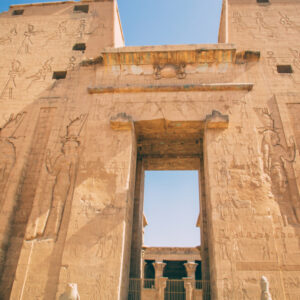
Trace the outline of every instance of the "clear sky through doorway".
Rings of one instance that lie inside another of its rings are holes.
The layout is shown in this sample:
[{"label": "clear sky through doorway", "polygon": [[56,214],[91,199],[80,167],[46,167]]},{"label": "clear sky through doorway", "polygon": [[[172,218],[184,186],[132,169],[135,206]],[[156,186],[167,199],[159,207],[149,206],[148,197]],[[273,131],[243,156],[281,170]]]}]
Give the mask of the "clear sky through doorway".
[{"label": "clear sky through doorway", "polygon": [[148,225],[145,229],[144,244],[148,246],[191,247],[200,245],[200,230],[196,226],[199,210],[199,198],[198,175],[198,171],[146,171],[145,178],[144,213],[148,221]]}]

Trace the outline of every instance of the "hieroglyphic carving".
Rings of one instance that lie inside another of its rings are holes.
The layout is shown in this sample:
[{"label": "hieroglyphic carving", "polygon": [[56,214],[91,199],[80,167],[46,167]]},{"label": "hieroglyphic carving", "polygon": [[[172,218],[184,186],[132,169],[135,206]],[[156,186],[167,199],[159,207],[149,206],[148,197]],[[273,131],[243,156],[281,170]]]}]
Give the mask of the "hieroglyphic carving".
[{"label": "hieroglyphic carving", "polygon": [[59,300],[80,300],[80,296],[78,291],[77,284],[75,283],[69,283],[66,285],[66,289],[65,291],[61,296],[60,294]]},{"label": "hieroglyphic carving", "polygon": [[70,70],[74,71],[76,66],[76,58],[75,56],[71,56],[69,59],[69,60],[68,64],[67,69]]},{"label": "hieroglyphic carving", "polygon": [[24,118],[25,112],[15,115],[11,115],[9,119],[0,130],[0,201],[4,193],[4,189],[8,180],[11,171],[15,163],[16,159],[16,148],[14,142],[16,138],[16,132]]},{"label": "hieroglyphic carving", "polygon": [[76,37],[80,40],[82,40],[84,36],[86,33],[86,19],[81,19],[78,26],[76,33]]},{"label": "hieroglyphic carving", "polygon": [[277,59],[274,55],[274,52],[272,51],[267,51],[267,61],[268,65],[272,70],[275,75],[277,72]]},{"label": "hieroglyphic carving", "polygon": [[154,72],[153,73],[154,78],[157,80],[161,79],[162,78],[172,78],[177,77],[178,79],[182,79],[186,78],[186,73],[185,69],[186,65],[184,64],[175,65],[171,64],[161,65],[155,64],[153,67]]},{"label": "hieroglyphic carving", "polygon": [[3,98],[8,92],[8,98],[11,99],[13,98],[13,90],[17,87],[16,83],[15,78],[23,72],[22,66],[20,61],[14,59],[11,64],[11,67],[8,73],[9,76],[7,81],[1,93],[0,99],[1,98]]},{"label": "hieroglyphic carving", "polygon": [[224,160],[218,161],[216,163],[216,180],[219,185],[223,187],[226,187],[226,190],[228,190],[229,183],[231,179],[231,176],[229,170],[228,171],[227,161],[223,159]]},{"label": "hieroglyphic carving", "polygon": [[45,61],[45,62],[39,70],[34,74],[26,78],[31,80],[27,88],[27,90],[32,87],[32,85],[36,82],[41,81],[45,81],[47,74],[52,72],[52,64],[54,60],[54,59],[52,56],[51,58]]},{"label": "hieroglyphic carving", "polygon": [[11,43],[13,38],[13,37],[17,35],[17,31],[16,26],[15,26],[11,28],[8,34],[1,37],[0,38],[0,45],[4,45],[8,43]]},{"label": "hieroglyphic carving", "polygon": [[239,299],[245,300],[249,300],[253,299],[249,296],[247,289],[246,289],[244,280],[240,279],[238,281],[238,291],[241,296],[241,298]]},{"label": "hieroglyphic carving", "polygon": [[[219,213],[220,219],[224,221],[231,221],[239,219],[243,219],[246,217],[252,217],[255,211],[250,200],[242,200],[240,199],[237,191],[235,190],[231,190],[233,191],[229,191],[226,193],[218,194],[219,196],[219,201],[217,201],[217,210]],[[242,212],[245,211],[245,213]]]},{"label": "hieroglyphic carving", "polygon": [[269,37],[274,38],[275,36],[274,32],[275,28],[269,25],[265,22],[263,14],[260,12],[256,12],[256,24],[258,25],[259,31],[260,33],[265,34]]},{"label": "hieroglyphic carving", "polygon": [[270,247],[270,235],[267,233],[265,233],[265,243],[262,248],[262,256],[263,260],[270,260],[271,256]]},{"label": "hieroglyphic carving", "polygon": [[284,286],[287,290],[288,289],[300,288],[300,277],[298,276],[291,276],[284,278]]},{"label": "hieroglyphic carving", "polygon": [[272,300],[272,299],[269,289],[269,284],[268,279],[264,276],[262,276],[261,279],[260,283],[261,291],[261,300]]},{"label": "hieroglyphic carving", "polygon": [[32,45],[33,45],[33,41],[32,41],[31,37],[37,34],[38,32],[34,30],[34,25],[30,24],[27,25],[27,29],[24,33],[24,37],[21,45],[19,49],[18,50],[18,54],[24,53],[26,54],[30,54],[30,50]]},{"label": "hieroglyphic carving", "polygon": [[286,15],[280,12],[279,11],[280,19],[279,23],[284,26],[287,32],[290,28],[291,29],[295,30],[299,32],[299,26],[298,26]]}]

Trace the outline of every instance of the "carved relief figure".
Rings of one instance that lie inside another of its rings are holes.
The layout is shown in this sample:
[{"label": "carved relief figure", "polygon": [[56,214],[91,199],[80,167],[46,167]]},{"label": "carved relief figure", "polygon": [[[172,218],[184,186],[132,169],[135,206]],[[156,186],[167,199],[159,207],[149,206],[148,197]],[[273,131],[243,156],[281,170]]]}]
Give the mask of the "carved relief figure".
[{"label": "carved relief figure", "polygon": [[274,189],[280,193],[284,193],[287,187],[287,179],[285,167],[286,167],[286,162],[292,162],[295,160],[295,156],[296,150],[294,140],[290,137],[290,142],[291,146],[286,149],[280,144],[280,139],[279,135],[276,131],[267,129],[263,133],[262,149],[263,157],[264,170],[271,178],[274,183]]},{"label": "carved relief figure", "polygon": [[220,229],[220,243],[219,241],[221,254],[221,259],[230,260],[231,258],[231,242],[230,237],[226,230],[227,229]]},{"label": "carved relief figure", "polygon": [[24,33],[24,38],[20,47],[18,51],[18,54],[20,54],[23,50],[25,54],[30,54],[30,49],[33,44],[31,37],[38,33],[34,29],[34,25],[30,24],[27,25],[27,29]]},{"label": "carved relief figure", "polygon": [[47,74],[52,72],[52,64],[54,60],[54,58],[52,57],[49,59],[48,59],[36,73],[26,78],[31,80],[27,88],[28,89],[36,82],[41,80],[44,81],[45,81]]},{"label": "carved relief figure", "polygon": [[261,146],[261,150],[263,155],[263,165],[265,173],[269,175],[272,181],[272,185],[273,189],[276,194],[283,194],[286,190],[287,186],[286,163],[291,163],[295,161],[296,153],[296,146],[294,141],[291,136],[289,140],[290,145],[286,149],[281,143],[280,138],[276,128],[275,127],[275,123],[270,113],[266,110],[262,110],[261,113],[265,119],[269,123],[262,131],[263,137]]},{"label": "carved relief figure", "polygon": [[0,196],[0,200],[4,192],[5,187],[11,171],[15,163],[16,159],[16,150],[14,142],[15,138],[16,140],[15,134],[21,123],[26,113],[20,113],[15,116],[11,115],[9,119],[0,130]]},{"label": "carved relief figure", "polygon": [[78,291],[77,284],[75,283],[69,283],[66,285],[66,289],[65,291],[59,298],[59,300],[80,300],[80,296]]},{"label": "carved relief figure", "polygon": [[78,153],[80,144],[79,140],[80,133],[88,115],[81,115],[70,122],[67,128],[67,132],[62,141],[61,152],[55,159],[52,158],[49,150],[46,157],[46,167],[49,174],[55,177],[55,181],[52,189],[51,204],[43,233],[43,238],[51,238],[56,239],[59,231],[63,215],[65,204],[75,180],[78,160]]},{"label": "carved relief figure", "polygon": [[228,188],[229,183],[231,179],[231,178],[230,174],[228,170],[227,163],[225,160],[221,160],[223,161],[219,161],[216,163],[217,165],[216,171],[217,169],[216,177],[218,184],[219,184]]},{"label": "carved relief figure", "polygon": [[268,25],[264,20],[264,18],[261,12],[257,12],[256,15],[256,24],[258,25],[259,31],[264,33],[264,32],[270,37],[274,37],[274,28]]},{"label": "carved relief figure", "polygon": [[0,37],[0,45],[4,45],[8,43],[11,43],[12,42],[12,38],[17,35],[17,31],[16,26],[12,28],[11,28],[9,33],[7,35]]},{"label": "carved relief figure", "polygon": [[3,98],[6,94],[8,91],[8,98],[11,99],[13,98],[13,90],[17,87],[15,78],[23,72],[22,68],[21,70],[21,65],[20,61],[16,60],[13,60],[11,64],[11,67],[9,73],[8,72],[9,77],[2,91],[0,99],[1,98]]},{"label": "carved relief figure", "polygon": [[67,21],[63,21],[59,23],[56,31],[48,36],[48,38],[47,38],[44,46],[47,46],[50,41],[55,40],[59,40],[64,39],[64,38],[67,34],[67,26],[66,28]]},{"label": "carved relief figure", "polygon": [[260,284],[261,290],[261,300],[272,300],[272,299],[269,289],[269,284],[268,280],[264,275],[263,277],[262,275]]}]

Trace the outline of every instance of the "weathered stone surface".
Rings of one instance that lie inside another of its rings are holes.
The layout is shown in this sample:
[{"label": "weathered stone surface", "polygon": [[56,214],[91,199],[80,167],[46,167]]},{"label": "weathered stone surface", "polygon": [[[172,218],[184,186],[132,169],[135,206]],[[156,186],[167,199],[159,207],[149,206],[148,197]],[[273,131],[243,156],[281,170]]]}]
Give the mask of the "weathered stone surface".
[{"label": "weathered stone surface", "polygon": [[[81,299],[127,299],[129,274],[139,274],[141,260],[143,221],[143,179],[145,170],[199,170],[201,250],[203,280],[210,280],[212,299],[259,299],[262,295],[260,280],[264,275],[270,283],[269,295],[273,299],[298,299],[300,294],[300,196],[300,152],[299,101],[300,67],[299,44],[300,4],[293,0],[282,1],[274,0],[262,5],[253,0],[224,0],[218,44],[141,47],[124,47],[116,1],[86,1],[13,6],[0,15],[0,47],[1,51],[0,92],[0,299],[59,299],[69,282],[76,282]],[[162,297],[166,278],[160,278],[157,297]],[[288,70],[287,65],[291,65],[292,73],[278,73],[279,69]],[[24,10],[22,15],[13,14],[14,10]]]}]

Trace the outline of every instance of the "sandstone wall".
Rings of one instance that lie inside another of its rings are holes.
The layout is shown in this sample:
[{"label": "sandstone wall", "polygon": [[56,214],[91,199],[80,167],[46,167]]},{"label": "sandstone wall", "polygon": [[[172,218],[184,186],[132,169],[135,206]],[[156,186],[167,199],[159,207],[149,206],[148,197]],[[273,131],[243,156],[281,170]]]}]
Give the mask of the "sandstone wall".
[{"label": "sandstone wall", "polygon": [[[73,13],[73,3],[26,7],[22,16],[11,16],[11,11],[0,16],[0,23],[5,24],[0,45],[5,52],[0,79],[2,83],[1,109],[2,117],[1,129],[0,186],[2,192],[0,221],[1,261],[1,296],[5,299],[58,299],[69,282],[76,282],[81,299],[126,299],[129,274],[137,158],[142,159],[144,169],[194,169],[200,171],[200,196],[204,277],[211,280],[213,299],[260,299],[260,279],[263,274],[268,278],[273,299],[297,299],[299,295],[300,270],[299,231],[300,214],[299,199],[299,102],[297,42],[298,3],[275,1],[269,6],[257,5],[255,1],[232,1],[228,2],[228,41],[236,44],[109,48],[102,47],[113,46],[113,2],[81,2],[90,6],[88,13]],[[291,64],[294,72],[290,74],[278,74],[276,64]],[[72,51],[73,45],[83,40],[88,45],[85,53]],[[66,79],[52,80],[53,71],[68,71]],[[294,22],[287,27],[281,14]],[[273,23],[277,29],[263,25]],[[142,231],[142,223],[135,227]]]}]

